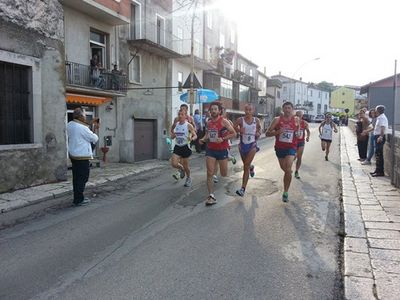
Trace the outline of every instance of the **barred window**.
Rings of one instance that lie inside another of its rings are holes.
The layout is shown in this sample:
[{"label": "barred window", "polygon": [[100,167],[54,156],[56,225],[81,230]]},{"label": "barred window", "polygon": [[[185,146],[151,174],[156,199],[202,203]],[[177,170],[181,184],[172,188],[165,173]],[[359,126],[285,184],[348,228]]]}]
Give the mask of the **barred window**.
[{"label": "barred window", "polygon": [[17,64],[0,61],[0,145],[21,144],[33,143],[33,139],[32,94],[31,92],[32,88],[32,71],[31,67]]}]

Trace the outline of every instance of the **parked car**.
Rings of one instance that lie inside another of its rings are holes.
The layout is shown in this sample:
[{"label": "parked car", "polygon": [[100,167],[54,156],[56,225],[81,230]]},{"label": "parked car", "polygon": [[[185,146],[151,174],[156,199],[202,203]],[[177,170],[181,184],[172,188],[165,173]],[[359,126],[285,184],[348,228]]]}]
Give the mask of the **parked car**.
[{"label": "parked car", "polygon": [[314,116],[310,114],[303,114],[303,120],[308,121],[306,122],[310,123],[314,121]]},{"label": "parked car", "polygon": [[317,123],[320,123],[325,120],[325,116],[323,114],[319,114],[317,115],[316,116],[314,121]]},{"label": "parked car", "polygon": [[333,116],[333,119],[332,119],[335,124],[339,126],[340,125],[340,121],[339,117],[335,116]]}]

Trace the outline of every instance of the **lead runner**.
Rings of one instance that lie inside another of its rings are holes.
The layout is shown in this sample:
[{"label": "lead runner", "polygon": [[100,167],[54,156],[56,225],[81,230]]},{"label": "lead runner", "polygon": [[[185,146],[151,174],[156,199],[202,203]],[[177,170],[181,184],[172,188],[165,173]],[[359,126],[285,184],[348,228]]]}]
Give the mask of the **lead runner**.
[{"label": "lead runner", "polygon": [[282,195],[282,202],[288,202],[288,192],[292,177],[292,166],[297,150],[297,133],[300,129],[298,117],[293,115],[293,104],[290,102],[286,102],[282,105],[283,115],[275,118],[266,133],[266,136],[276,136],[275,147],[276,155],[278,159],[280,167],[284,172],[284,176],[283,180],[284,186],[284,191]]}]

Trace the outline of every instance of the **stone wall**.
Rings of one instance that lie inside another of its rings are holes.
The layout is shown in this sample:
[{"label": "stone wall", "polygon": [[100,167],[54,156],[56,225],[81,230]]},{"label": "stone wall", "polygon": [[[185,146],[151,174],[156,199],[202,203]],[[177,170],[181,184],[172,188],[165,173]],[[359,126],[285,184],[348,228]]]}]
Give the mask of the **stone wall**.
[{"label": "stone wall", "polygon": [[[384,148],[384,164],[385,174],[391,177],[392,185],[393,183],[396,187],[400,187],[400,132],[396,131],[394,139],[394,147],[395,151],[394,160],[392,159],[391,146],[392,138],[391,129],[389,129],[389,133],[386,135],[387,139]],[[350,118],[349,123],[349,127],[355,134],[355,124],[356,120]],[[394,175],[391,174],[393,164],[394,166]]]},{"label": "stone wall", "polygon": [[63,13],[61,5],[55,0],[2,0],[0,4],[0,61],[27,66],[30,70],[29,80],[30,90],[30,101],[32,101],[32,129],[33,133],[32,144],[0,145],[0,193],[11,190],[66,179],[67,166],[65,123],[66,106],[65,101],[65,71],[63,33]]}]

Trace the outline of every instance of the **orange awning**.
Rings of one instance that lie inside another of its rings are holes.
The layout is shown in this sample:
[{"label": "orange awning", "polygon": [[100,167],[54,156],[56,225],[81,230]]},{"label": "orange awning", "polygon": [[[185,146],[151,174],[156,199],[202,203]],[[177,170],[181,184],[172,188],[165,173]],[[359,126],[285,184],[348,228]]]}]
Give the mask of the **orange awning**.
[{"label": "orange awning", "polygon": [[66,102],[72,104],[81,104],[97,106],[101,105],[112,100],[111,98],[103,97],[91,96],[87,95],[77,94],[67,93],[66,96]]}]

